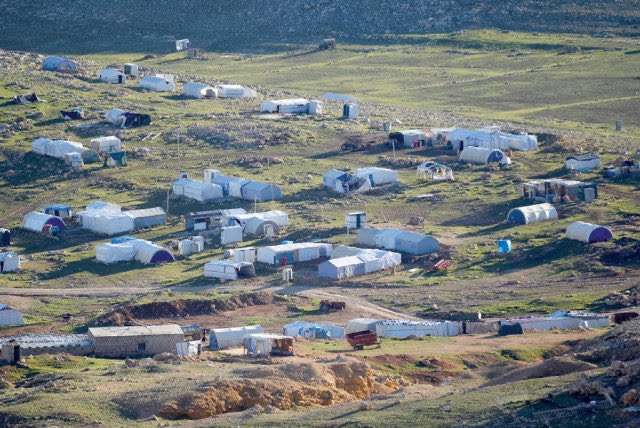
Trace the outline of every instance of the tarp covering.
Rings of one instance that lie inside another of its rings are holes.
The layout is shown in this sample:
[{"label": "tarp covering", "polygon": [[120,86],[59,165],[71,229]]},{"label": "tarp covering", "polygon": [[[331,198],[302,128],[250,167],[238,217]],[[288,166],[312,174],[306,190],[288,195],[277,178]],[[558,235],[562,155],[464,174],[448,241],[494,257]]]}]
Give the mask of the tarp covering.
[{"label": "tarp covering", "polygon": [[21,226],[24,229],[29,230],[40,233],[44,232],[46,226],[48,225],[58,227],[61,231],[67,228],[62,219],[58,217],[42,213],[36,212],[29,212],[23,219]]},{"label": "tarp covering", "polygon": [[135,229],[134,218],[127,213],[120,211],[122,207],[99,201],[88,204],[86,210],[78,213],[82,228],[94,231],[95,232],[109,235],[113,235],[130,231]]},{"label": "tarp covering", "polygon": [[484,164],[496,162],[500,162],[504,158],[504,154],[500,150],[478,147],[465,147],[463,151],[459,154],[459,160],[471,163],[480,164]]},{"label": "tarp covering", "polygon": [[554,315],[543,317],[522,318],[502,320],[500,326],[521,324],[523,331],[538,330],[542,331],[556,329],[600,328],[609,326],[611,322],[609,315],[599,315],[593,314],[574,316],[569,313],[563,313],[560,315]]},{"label": "tarp covering", "polygon": [[212,350],[218,350],[230,348],[239,347],[243,345],[245,336],[252,334],[258,334],[263,333],[262,327],[258,325],[250,326],[227,328],[211,329],[210,334],[210,346]]},{"label": "tarp covering", "polygon": [[184,96],[189,97],[201,99],[204,98],[216,98],[216,92],[214,88],[210,86],[203,83],[193,82],[188,82],[183,85],[183,90],[182,92]]},{"label": "tarp covering", "polygon": [[357,177],[353,175],[343,171],[335,169],[331,169],[323,175],[323,185],[339,193],[362,193],[371,190],[372,185],[368,177],[366,178]]},{"label": "tarp covering", "polygon": [[454,177],[452,169],[444,165],[429,161],[422,164],[417,167],[417,175],[427,177],[435,181],[454,180]]},{"label": "tarp covering", "polygon": [[96,247],[96,257],[97,261],[107,264],[133,260],[135,255],[136,250],[133,246],[126,243],[119,244],[105,243]]},{"label": "tarp covering", "polygon": [[172,92],[175,88],[175,83],[171,80],[165,77],[155,76],[146,76],[141,78],[139,82],[139,87],[141,88],[150,90],[156,92]]},{"label": "tarp covering", "polygon": [[426,139],[424,131],[413,129],[411,130],[406,130],[393,132],[389,134],[389,140],[395,140],[396,148],[405,147],[410,147],[414,148],[424,146]]},{"label": "tarp covering", "polygon": [[522,225],[523,224],[527,224],[533,222],[558,219],[558,214],[554,206],[547,203],[534,205],[511,209],[509,212],[506,220],[510,223]]},{"label": "tarp covering", "polygon": [[398,182],[398,175],[397,171],[385,168],[373,167],[366,167],[364,168],[357,168],[354,175],[358,177],[363,178],[370,180],[371,187],[372,186],[388,184]]},{"label": "tarp covering", "polygon": [[218,97],[223,98],[254,98],[258,95],[255,90],[240,85],[230,84],[221,84],[217,85],[215,89]]},{"label": "tarp covering", "polygon": [[[0,304],[0,327],[25,325],[22,313],[19,310],[10,308],[3,304]],[[0,349],[2,346],[2,342],[0,342]]]},{"label": "tarp covering", "polygon": [[603,242],[612,239],[613,237],[612,231],[606,227],[588,223],[579,221],[576,221],[568,226],[566,230],[566,237],[569,239],[581,241],[587,243]]},{"label": "tarp covering", "polygon": [[132,245],[136,251],[134,258],[137,261],[144,264],[155,264],[175,261],[174,257],[168,250],[149,241],[137,239],[137,240],[127,241],[124,245]]},{"label": "tarp covering", "polygon": [[107,153],[118,152],[122,151],[121,141],[118,137],[114,136],[106,136],[92,139],[90,143],[91,149],[92,149],[99,153]]},{"label": "tarp covering", "polygon": [[197,181],[186,178],[177,179],[173,184],[173,193],[176,195],[181,196],[201,202],[222,198],[223,194],[222,187],[216,184]]},{"label": "tarp covering", "polygon": [[376,319],[364,318],[353,319],[348,321],[345,329],[345,333],[348,334],[365,331],[370,331],[375,332],[375,326],[380,321]]},{"label": "tarp covering", "polygon": [[42,70],[53,71],[59,71],[70,70],[74,71],[78,69],[78,65],[76,62],[69,59],[55,56],[48,56],[43,59],[42,66]]},{"label": "tarp covering", "polygon": [[252,181],[242,186],[241,190],[243,199],[260,202],[269,201],[276,201],[281,199],[282,197],[281,189],[277,186],[273,184]]},{"label": "tarp covering", "polygon": [[166,214],[164,210],[160,207],[156,207],[154,208],[142,209],[126,211],[129,216],[133,217],[134,225],[135,228],[152,227],[157,225],[166,224]]},{"label": "tarp covering", "polygon": [[63,140],[50,140],[46,138],[40,138],[31,143],[31,147],[32,151],[39,154],[52,157],[63,160],[65,159],[65,154],[70,153],[77,153],[82,155],[84,162],[88,164],[91,159],[94,163],[98,157],[88,157],[84,154],[87,152],[91,152],[92,150],[84,147],[81,143]]},{"label": "tarp covering", "polygon": [[0,274],[3,273],[14,272],[20,268],[20,258],[18,254],[14,252],[10,251],[0,252]]},{"label": "tarp covering", "polygon": [[371,273],[393,267],[401,264],[401,254],[389,251],[370,249],[364,249],[353,247],[343,246],[335,247],[332,253],[331,260],[321,263],[318,267],[318,272],[319,276],[333,279],[338,279]]}]

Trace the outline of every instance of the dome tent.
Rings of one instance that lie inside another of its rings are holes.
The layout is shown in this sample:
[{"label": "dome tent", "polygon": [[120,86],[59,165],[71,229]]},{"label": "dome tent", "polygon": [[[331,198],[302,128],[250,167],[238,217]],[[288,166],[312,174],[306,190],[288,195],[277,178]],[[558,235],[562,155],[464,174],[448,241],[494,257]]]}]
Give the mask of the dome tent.
[{"label": "dome tent", "polygon": [[510,223],[520,225],[527,224],[533,222],[558,219],[558,214],[554,206],[548,203],[539,204],[517,208],[510,210],[507,217],[507,221]]},{"label": "dome tent", "polygon": [[505,157],[501,150],[496,149],[492,149],[479,147],[466,147],[461,151],[459,156],[459,160],[471,163],[479,164],[483,164],[500,162]]},{"label": "dome tent", "polygon": [[66,229],[66,226],[62,219],[58,217],[37,212],[34,211],[27,214],[23,219],[21,226],[24,229],[40,233],[44,233],[47,226],[54,227],[58,227],[60,231]]},{"label": "dome tent", "polygon": [[569,239],[581,241],[587,243],[604,242],[613,238],[612,232],[609,228],[580,221],[576,221],[568,226],[566,232],[566,237]]}]

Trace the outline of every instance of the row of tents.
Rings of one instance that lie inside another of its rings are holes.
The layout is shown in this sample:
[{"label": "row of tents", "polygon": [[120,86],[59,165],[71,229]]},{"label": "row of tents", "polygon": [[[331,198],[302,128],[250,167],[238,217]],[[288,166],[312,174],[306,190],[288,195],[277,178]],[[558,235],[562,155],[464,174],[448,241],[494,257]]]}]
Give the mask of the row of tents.
[{"label": "row of tents", "polygon": [[229,197],[243,199],[256,202],[274,201],[282,199],[282,191],[280,187],[275,184],[255,181],[236,177],[225,176],[218,170],[208,169],[204,171],[204,181],[199,181],[190,179],[187,173],[181,173],[178,179],[174,181],[172,186],[174,194],[180,196],[200,202],[204,202]]},{"label": "row of tents", "polygon": [[105,243],[96,247],[96,260],[102,263],[109,264],[121,262],[136,261],[143,264],[157,264],[171,262],[175,261],[174,256],[166,249],[149,241],[130,237],[122,237],[113,239],[111,243]]},{"label": "row of tents", "polygon": [[397,171],[386,168],[374,167],[366,167],[362,168],[357,168],[353,174],[332,168],[323,175],[323,185],[328,188],[336,192],[345,194],[354,193],[363,193],[370,190],[375,186],[379,186],[399,183]]},{"label": "row of tents", "polygon": [[388,136],[389,142],[393,144],[395,148],[413,148],[422,147],[428,144],[448,145],[460,152],[469,147],[475,147],[501,151],[512,150],[528,151],[537,149],[538,143],[537,136],[524,133],[512,133],[502,132],[499,127],[493,126],[472,130],[461,128],[432,128],[428,133],[417,129],[411,129],[391,132]]}]

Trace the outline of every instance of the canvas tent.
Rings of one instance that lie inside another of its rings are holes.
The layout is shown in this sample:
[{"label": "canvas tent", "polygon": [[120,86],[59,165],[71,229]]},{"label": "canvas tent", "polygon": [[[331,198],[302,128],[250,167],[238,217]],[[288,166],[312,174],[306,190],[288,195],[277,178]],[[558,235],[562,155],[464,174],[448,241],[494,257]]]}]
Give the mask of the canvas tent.
[{"label": "canvas tent", "polygon": [[242,186],[241,190],[242,198],[247,200],[260,202],[281,200],[282,194],[280,187],[273,184],[252,181]]},{"label": "canvas tent", "polygon": [[518,150],[522,151],[535,150],[537,147],[537,136],[524,133],[514,134],[501,132],[499,127],[494,126],[491,126],[473,130],[462,128],[453,128],[446,133],[447,142],[452,144],[454,148],[460,152],[469,147],[475,147],[496,150]]},{"label": "canvas tent", "polygon": [[567,157],[565,163],[566,169],[570,170],[587,171],[597,168],[601,168],[601,159],[598,155],[591,153],[587,154],[572,156]]},{"label": "canvas tent", "polygon": [[524,331],[544,331],[556,329],[573,329],[596,328],[608,327],[611,323],[609,315],[599,315],[590,313],[558,311],[548,316],[510,319],[500,321],[501,326],[506,325],[520,325]]},{"label": "canvas tent", "polygon": [[237,280],[240,276],[251,277],[255,276],[255,269],[253,263],[234,260],[215,260],[204,264],[204,276],[210,278],[216,278],[224,280]]},{"label": "canvas tent", "polygon": [[606,227],[588,223],[579,221],[575,221],[569,225],[566,230],[566,237],[569,239],[581,241],[587,243],[605,242],[613,238],[612,230]]},{"label": "canvas tent", "polygon": [[210,346],[212,350],[219,350],[243,346],[245,335],[263,333],[262,327],[258,325],[253,326],[211,329],[210,334]]},{"label": "canvas tent", "polygon": [[285,265],[318,259],[322,257],[331,257],[332,245],[324,243],[308,243],[299,243],[283,244],[279,245],[262,247],[257,250],[257,262],[273,265]]},{"label": "canvas tent", "polygon": [[135,249],[133,246],[126,243],[117,244],[111,243],[104,243],[106,244],[101,244],[96,247],[96,260],[102,263],[109,264],[133,260],[135,256]]},{"label": "canvas tent", "polygon": [[256,213],[251,213],[235,215],[230,217],[230,221],[243,226],[243,234],[259,237],[263,236],[272,237],[276,235],[280,232],[280,229],[285,227],[289,224],[287,212],[279,211],[266,211],[268,212]]},{"label": "canvas tent", "polygon": [[389,251],[370,249],[363,249],[354,247],[342,246],[334,248],[330,259],[318,265],[318,273],[320,277],[328,278],[336,280],[344,278],[367,274],[400,265],[401,263],[401,254]]},{"label": "canvas tent", "polygon": [[203,83],[192,82],[188,82],[183,85],[183,95],[187,97],[202,99],[203,98],[216,98],[216,92],[214,88],[210,86]]},{"label": "canvas tent", "polygon": [[254,98],[258,95],[255,90],[240,85],[230,84],[220,84],[215,87],[216,94],[220,98]]},{"label": "canvas tent", "polygon": [[426,142],[426,138],[425,133],[419,130],[414,129],[412,130],[408,130],[398,131],[390,133],[388,137],[390,142],[394,142],[395,148],[399,148],[408,147],[415,148],[424,146]]},{"label": "canvas tent", "polygon": [[[283,326],[283,335],[288,336],[301,336],[307,339],[321,339],[329,338],[334,339],[341,338],[345,338],[345,328],[336,325],[323,323],[316,323],[304,321],[296,321]],[[329,332],[328,337],[320,337],[315,333],[314,329],[320,329]]]},{"label": "canvas tent", "polygon": [[375,186],[396,183],[398,183],[398,175],[397,171],[385,168],[375,167],[366,167],[364,168],[357,168],[354,174],[356,177],[368,179],[372,187]]},{"label": "canvas tent", "polygon": [[101,244],[96,249],[96,259],[101,262],[106,263],[111,263],[134,260],[144,264],[155,264],[175,261],[174,257],[168,250],[149,241],[132,238],[119,243]]},{"label": "canvas tent", "polygon": [[75,71],[78,69],[78,65],[76,62],[69,59],[55,56],[48,56],[43,59],[42,66],[42,70],[53,71]]},{"label": "canvas tent", "polygon": [[66,153],[77,153],[81,155],[84,163],[90,163],[99,161],[99,155],[93,150],[84,147],[81,143],[63,140],[52,140],[45,138],[40,138],[32,142],[31,149],[33,152],[41,155],[53,157],[64,161]]},{"label": "canvas tent", "polygon": [[371,190],[371,183],[369,179],[358,177],[336,169],[332,169],[323,174],[323,185],[339,193],[362,193]]},{"label": "canvas tent", "polygon": [[107,68],[102,70],[98,74],[98,79],[103,82],[114,84],[122,84],[126,83],[127,77],[124,73],[118,70],[114,69]]},{"label": "canvas tent", "polygon": [[57,227],[61,231],[67,228],[62,218],[34,211],[27,214],[23,219],[21,226],[23,229],[41,233],[46,233],[50,227]]},{"label": "canvas tent", "polygon": [[309,100],[300,98],[300,99],[267,100],[262,102],[260,108],[260,112],[269,113],[283,113],[294,114],[309,113],[310,105]]},{"label": "canvas tent", "polygon": [[172,92],[175,88],[175,84],[172,78],[168,76],[146,76],[141,78],[138,86],[141,88],[156,92]]},{"label": "canvas tent", "polygon": [[4,273],[13,272],[20,269],[20,258],[18,254],[14,252],[10,251],[6,251],[4,252],[0,252],[0,274]]},{"label": "canvas tent", "polygon": [[173,182],[173,193],[176,195],[202,202],[222,198],[223,194],[222,187],[216,184],[197,181],[186,178],[181,178]]},{"label": "canvas tent", "polygon": [[558,214],[554,206],[548,203],[541,204],[534,205],[511,209],[509,212],[507,218],[507,222],[514,224],[521,225],[539,221],[554,220],[558,220]]},{"label": "canvas tent", "polygon": [[154,208],[142,209],[126,211],[125,213],[133,218],[134,228],[143,228],[152,227],[158,225],[165,224],[167,216],[164,210],[158,206]]},{"label": "canvas tent", "polygon": [[360,229],[355,242],[366,246],[375,247],[416,255],[424,255],[434,253],[439,250],[439,241],[433,237],[410,231],[392,228],[383,229],[371,228],[368,227]]},{"label": "canvas tent", "polygon": [[465,147],[463,151],[459,154],[459,160],[471,163],[480,164],[494,163],[501,162],[505,156],[501,151],[497,149],[493,149],[478,147],[471,147]]},{"label": "canvas tent", "polygon": [[78,213],[80,219],[81,227],[95,232],[109,235],[113,235],[133,230],[135,227],[134,220],[132,216],[122,211],[120,206],[115,205],[99,201],[96,201],[87,205],[86,210]]},{"label": "canvas tent", "polygon": [[444,165],[429,161],[424,163],[423,163],[417,167],[417,174],[419,177],[428,178],[434,181],[454,180],[454,177],[452,169]]}]

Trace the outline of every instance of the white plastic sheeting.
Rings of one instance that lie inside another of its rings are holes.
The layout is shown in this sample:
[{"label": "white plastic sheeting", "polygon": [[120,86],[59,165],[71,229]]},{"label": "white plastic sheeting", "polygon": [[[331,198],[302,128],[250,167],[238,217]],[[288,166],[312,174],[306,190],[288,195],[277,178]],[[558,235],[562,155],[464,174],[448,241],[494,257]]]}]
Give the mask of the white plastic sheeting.
[{"label": "white plastic sheeting", "polygon": [[111,204],[97,201],[87,205],[86,210],[78,213],[82,228],[108,235],[112,235],[127,232],[135,229],[134,217],[125,212],[121,212],[121,207]]},{"label": "white plastic sheeting", "polygon": [[197,356],[199,354],[202,341],[188,341],[186,342],[181,342],[176,344],[176,353],[178,356],[185,357]]},{"label": "white plastic sheeting", "polygon": [[434,336],[443,337],[456,336],[462,333],[460,322],[446,321],[433,321],[427,320],[423,321],[401,320],[381,320],[376,323],[375,330],[378,337],[389,337],[402,339],[411,336],[423,337],[428,336]]},{"label": "white plastic sheeting", "polygon": [[113,263],[134,260],[144,264],[167,262],[174,261],[173,257],[167,250],[162,247],[145,240],[139,239],[132,239],[119,244],[101,244],[96,249],[96,259],[103,263]]},{"label": "white plastic sheeting", "polygon": [[375,167],[367,167],[363,168],[359,168],[355,170],[355,176],[363,178],[370,180],[371,185],[374,186],[394,183],[398,182],[398,175],[397,171],[385,168]]},{"label": "white plastic sheeting", "polygon": [[299,99],[266,100],[262,102],[260,108],[260,112],[273,113],[288,113],[292,114],[297,113],[308,113],[309,111],[310,104],[309,100],[301,98]]},{"label": "white plastic sheeting", "polygon": [[105,243],[96,247],[96,260],[102,263],[109,264],[133,260],[136,252],[135,248],[127,243],[119,244]]},{"label": "white plastic sheeting", "polygon": [[359,230],[356,240],[357,243],[368,246],[375,247],[417,255],[423,255],[437,252],[439,249],[439,241],[433,237],[411,231],[392,228],[382,229],[366,227]]},{"label": "white plastic sheeting", "polygon": [[232,84],[221,84],[217,85],[215,89],[218,97],[223,98],[254,98],[258,95],[255,90],[240,85]]},{"label": "white plastic sheeting", "polygon": [[188,82],[183,85],[183,89],[182,94],[187,97],[202,99],[203,98],[215,98],[217,94],[216,95],[216,90],[212,87],[203,83],[193,82]]},{"label": "white plastic sheeting", "polygon": [[253,276],[255,275],[255,271],[253,263],[234,260],[215,260],[204,264],[204,276],[210,278],[217,278],[227,280],[237,280],[240,275]]},{"label": "white plastic sheeting", "polygon": [[595,154],[591,153],[589,154],[566,157],[566,169],[571,170],[589,170],[601,167],[601,158]]},{"label": "white plastic sheeting", "polygon": [[226,245],[243,241],[243,230],[242,226],[232,226],[228,227],[221,227],[221,244]]},{"label": "white plastic sheeting", "polygon": [[452,169],[444,165],[429,161],[422,164],[417,167],[417,176],[427,177],[435,181],[455,180]]},{"label": "white plastic sheeting", "polygon": [[99,153],[104,153],[121,152],[121,141],[118,137],[114,136],[106,136],[92,139],[90,143],[91,149],[92,149]]},{"label": "white plastic sheeting", "polygon": [[535,150],[538,144],[537,140],[537,136],[524,133],[514,134],[501,132],[499,127],[492,126],[473,130],[459,128],[455,128],[451,130],[447,130],[447,140],[453,143],[455,148],[459,148],[462,141],[464,150],[468,147],[475,147],[491,149],[508,150],[510,149],[524,151]]},{"label": "white plastic sheeting", "polygon": [[609,326],[611,322],[608,315],[594,315],[588,316],[572,316],[568,315],[562,316],[553,316],[529,318],[511,319],[500,321],[501,325],[509,325],[520,324],[525,332],[533,330],[544,331],[555,329],[570,330],[584,328],[600,328]]},{"label": "white plastic sheeting", "polygon": [[99,72],[97,77],[101,81],[112,84],[122,84],[126,83],[127,77],[124,73],[118,70],[114,69],[104,69]]},{"label": "white plastic sheeting", "polygon": [[218,350],[230,348],[239,347],[243,345],[245,337],[250,334],[258,334],[263,333],[263,328],[257,324],[253,326],[249,326],[228,328],[211,329],[210,334],[210,345],[213,350]]},{"label": "white plastic sheeting", "polygon": [[44,228],[46,224],[50,223],[51,220],[58,219],[62,221],[59,217],[37,212],[29,212],[23,219],[21,226],[22,229],[28,230],[40,233],[44,231]]},{"label": "white plastic sheeting", "polygon": [[64,160],[66,152],[67,153],[73,152],[81,155],[90,149],[84,147],[81,143],[63,140],[52,140],[45,138],[40,138],[31,143],[31,150],[37,154],[53,157],[59,159]]},{"label": "white plastic sheeting", "polygon": [[548,203],[534,205],[517,208],[510,210],[507,219],[510,223],[519,224],[527,224],[533,222],[559,219],[558,218],[558,213],[554,206]]},{"label": "white plastic sheeting", "polygon": [[366,274],[397,266],[401,264],[401,254],[389,251],[370,249],[363,249],[354,247],[340,246],[334,249],[332,253],[331,260],[321,263],[318,267],[318,272],[319,276],[335,279],[339,279],[349,277]]},{"label": "white plastic sheeting", "polygon": [[138,86],[141,88],[156,92],[171,92],[175,89],[175,85],[174,81],[166,76],[146,76],[141,78]]},{"label": "white plastic sheeting", "polygon": [[136,250],[134,258],[137,261],[144,264],[150,264],[156,253],[161,252],[167,252],[164,248],[153,243],[149,241],[143,240],[138,239],[138,240],[127,241],[127,243],[130,243]]},{"label": "white plastic sheeting", "polygon": [[263,263],[274,265],[280,265],[286,260],[287,264],[314,260],[323,257],[330,257],[333,249],[332,244],[320,243],[292,243],[273,246],[262,247],[257,250],[257,261]]},{"label": "white plastic sheeting", "polygon": [[14,272],[20,268],[20,257],[17,253],[10,251],[5,252],[0,252],[0,261],[1,265],[0,274],[3,273]]},{"label": "white plastic sheeting", "polygon": [[122,127],[124,125],[125,117],[123,116],[126,112],[126,111],[116,108],[112,108],[105,113],[105,118],[106,120],[114,125]]},{"label": "white plastic sheeting", "polygon": [[222,187],[216,184],[197,181],[186,178],[182,178],[173,182],[173,193],[176,195],[181,196],[201,202],[205,202],[211,200],[218,199],[223,197],[223,192]]}]

